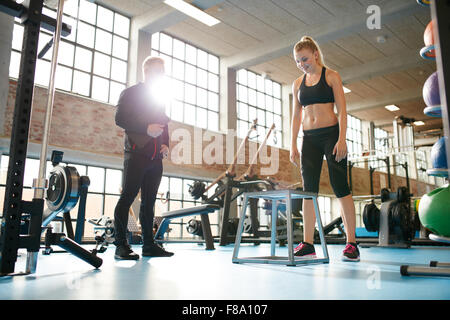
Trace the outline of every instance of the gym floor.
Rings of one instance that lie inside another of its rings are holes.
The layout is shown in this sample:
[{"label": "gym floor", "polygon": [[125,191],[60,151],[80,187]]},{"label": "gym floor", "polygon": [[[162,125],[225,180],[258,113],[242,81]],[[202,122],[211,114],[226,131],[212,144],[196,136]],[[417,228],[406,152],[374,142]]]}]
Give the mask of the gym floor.
[{"label": "gym floor", "polygon": [[[383,248],[378,247],[360,248],[362,262],[342,262],[340,258],[344,245],[328,245],[330,264],[313,264],[290,267],[283,265],[253,264],[235,264],[231,262],[233,245],[219,246],[215,243],[216,250],[206,251],[203,245],[188,243],[167,243],[164,248],[176,254],[171,258],[142,258],[137,261],[115,261],[114,256],[114,246],[110,246],[107,251],[101,254],[103,265],[96,271],[90,265],[68,253],[54,253],[49,256],[39,254],[37,272],[30,276],[0,277],[0,300],[24,299],[29,300],[52,299],[61,300],[141,300],[311,300],[414,300],[419,299],[446,300],[450,299],[450,279],[442,277],[401,277],[399,270],[401,265],[426,265],[432,260],[443,262],[450,262],[450,247],[440,246],[417,246],[407,249]],[[253,256],[266,256],[270,254],[270,244],[242,244],[238,257]],[[15,272],[25,271],[26,251],[20,250]],[[287,247],[277,248],[276,255],[287,256]],[[320,258],[322,251],[320,245],[316,245],[316,252]],[[132,248],[140,255],[141,249],[138,245]]]}]

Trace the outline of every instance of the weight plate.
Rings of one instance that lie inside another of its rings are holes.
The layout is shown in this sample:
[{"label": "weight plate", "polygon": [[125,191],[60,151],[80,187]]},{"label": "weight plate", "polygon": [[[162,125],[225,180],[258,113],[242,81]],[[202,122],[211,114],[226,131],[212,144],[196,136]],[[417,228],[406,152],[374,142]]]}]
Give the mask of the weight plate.
[{"label": "weight plate", "polygon": [[49,185],[46,191],[46,202],[48,209],[44,211],[43,221],[42,226],[47,226],[54,218],[59,213],[63,211],[69,211],[74,208],[78,201],[80,193],[80,177],[75,167],[65,166],[60,166],[58,165],[50,171]]},{"label": "weight plate", "polygon": [[390,193],[389,189],[385,188],[382,188],[380,194],[381,202],[385,202],[389,200],[390,196]]},{"label": "weight plate", "polygon": [[188,191],[195,200],[199,199],[202,196],[206,189],[206,184],[200,181],[195,181],[192,186],[191,184]]},{"label": "weight plate", "polygon": [[397,191],[397,200],[400,202],[404,202],[408,201],[409,197],[408,190],[406,187],[399,187]]},{"label": "weight plate", "polygon": [[375,232],[379,230],[379,223],[380,211],[377,206],[373,203],[372,203],[365,205],[363,212],[363,221],[367,231],[371,232]]}]

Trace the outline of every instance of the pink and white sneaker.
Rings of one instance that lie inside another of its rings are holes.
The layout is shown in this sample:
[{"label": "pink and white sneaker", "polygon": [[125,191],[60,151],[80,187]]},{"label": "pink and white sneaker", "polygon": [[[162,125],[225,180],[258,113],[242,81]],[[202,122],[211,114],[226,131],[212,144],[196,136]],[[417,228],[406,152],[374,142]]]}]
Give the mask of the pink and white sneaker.
[{"label": "pink and white sneaker", "polygon": [[344,250],[343,251],[342,260],[345,261],[351,261],[356,262],[360,261],[360,254],[356,243],[347,243],[347,244]]},{"label": "pink and white sneaker", "polygon": [[299,257],[316,258],[316,255],[314,245],[311,244],[306,242],[301,242],[294,250],[294,256]]}]

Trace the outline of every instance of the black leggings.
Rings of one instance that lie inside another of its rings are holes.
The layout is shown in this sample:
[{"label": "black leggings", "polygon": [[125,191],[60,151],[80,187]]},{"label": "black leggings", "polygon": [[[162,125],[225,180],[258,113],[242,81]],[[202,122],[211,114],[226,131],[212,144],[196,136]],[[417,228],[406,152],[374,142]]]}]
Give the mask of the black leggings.
[{"label": "black leggings", "polygon": [[330,182],[335,194],[339,198],[344,197],[350,194],[350,190],[348,185],[347,172],[347,158],[342,159],[339,163],[335,159],[335,155],[332,154],[334,147],[338,140],[339,136],[339,124],[333,126],[309,130],[304,130],[303,142],[301,150],[301,170],[303,182],[303,190],[311,192],[318,193],[321,169],[324,155],[327,161],[329,172]]},{"label": "black leggings", "polygon": [[126,152],[124,159],[124,166],[122,184],[122,192],[114,211],[115,237],[115,245],[122,245],[127,243],[126,234],[127,230],[129,210],[139,191],[141,188],[141,202],[139,218],[142,229],[142,235],[145,246],[153,242],[153,231],[154,209],[157,193],[161,181],[163,170],[162,159],[151,160],[144,156],[137,154],[131,154]]}]

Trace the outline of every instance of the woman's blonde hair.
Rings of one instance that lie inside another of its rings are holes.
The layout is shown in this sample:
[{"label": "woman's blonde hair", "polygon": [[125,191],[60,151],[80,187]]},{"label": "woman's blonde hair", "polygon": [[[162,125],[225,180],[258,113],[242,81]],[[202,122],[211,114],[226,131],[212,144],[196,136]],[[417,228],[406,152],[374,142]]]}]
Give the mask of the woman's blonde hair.
[{"label": "woman's blonde hair", "polygon": [[301,50],[306,48],[311,50],[314,53],[316,50],[318,53],[318,64],[321,66],[326,66],[324,62],[323,55],[321,50],[319,46],[313,38],[309,36],[303,36],[300,41],[297,42],[294,47],[294,52],[297,52]]}]

